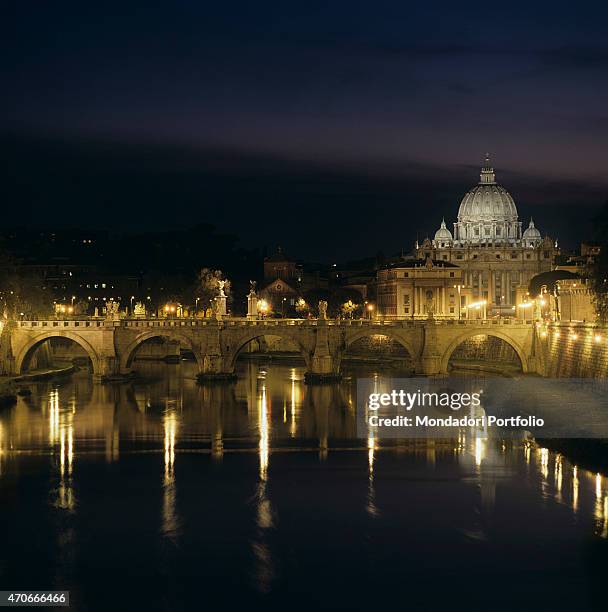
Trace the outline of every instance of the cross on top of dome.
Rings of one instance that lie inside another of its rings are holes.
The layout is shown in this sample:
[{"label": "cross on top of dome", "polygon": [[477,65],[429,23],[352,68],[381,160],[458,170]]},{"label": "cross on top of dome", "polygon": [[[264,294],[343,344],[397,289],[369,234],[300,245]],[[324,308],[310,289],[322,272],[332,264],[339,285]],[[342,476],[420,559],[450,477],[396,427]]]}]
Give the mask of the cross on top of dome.
[{"label": "cross on top of dome", "polygon": [[480,179],[480,184],[496,184],[495,175],[494,170],[491,163],[489,153],[486,153],[484,163],[481,170]]}]

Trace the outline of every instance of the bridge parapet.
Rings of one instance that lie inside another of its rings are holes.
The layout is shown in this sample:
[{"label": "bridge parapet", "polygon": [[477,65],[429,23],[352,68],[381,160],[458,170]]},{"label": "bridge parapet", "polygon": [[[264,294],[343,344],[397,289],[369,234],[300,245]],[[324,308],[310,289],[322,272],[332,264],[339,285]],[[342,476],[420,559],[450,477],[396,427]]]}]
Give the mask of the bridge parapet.
[{"label": "bridge parapet", "polygon": [[[294,326],[319,326],[319,319],[294,319],[290,318],[264,319],[249,319],[242,317],[225,317],[220,321],[210,318],[124,318],[117,320],[113,320],[97,317],[82,317],[69,319],[18,320],[17,325],[24,328],[46,327],[179,327],[234,326],[262,326],[271,327]],[[419,320],[405,319],[343,319],[337,320],[322,320],[324,325],[342,327],[393,327],[397,328],[424,327],[430,324],[437,326],[460,326],[475,327],[512,326],[517,327],[534,325],[534,321],[515,319],[488,319],[484,320],[450,319]],[[578,324],[575,322],[560,322],[563,326]],[[592,324],[580,323],[580,325],[594,326]]]},{"label": "bridge parapet", "polygon": [[[523,371],[539,371],[535,322],[512,319],[467,320],[356,319],[333,320],[313,319],[249,319],[237,317],[226,317],[221,320],[190,318],[152,318],[146,319],[126,318],[115,320],[91,317],[65,319],[25,320],[10,324],[10,350],[3,369],[10,367],[20,374],[29,354],[42,342],[53,337],[67,337],[83,346],[91,358],[95,374],[99,377],[127,375],[134,354],[142,343],[155,337],[165,337],[179,342],[195,354],[201,374],[221,378],[233,374],[238,355],[250,341],[265,336],[279,336],[295,344],[305,360],[308,372],[330,378],[339,375],[341,361],[353,343],[366,336],[385,335],[403,345],[411,355],[417,373],[431,375],[447,372],[450,355],[458,345],[474,335],[485,334],[497,336],[513,346],[521,360]],[[540,339],[544,333],[538,329]]]}]

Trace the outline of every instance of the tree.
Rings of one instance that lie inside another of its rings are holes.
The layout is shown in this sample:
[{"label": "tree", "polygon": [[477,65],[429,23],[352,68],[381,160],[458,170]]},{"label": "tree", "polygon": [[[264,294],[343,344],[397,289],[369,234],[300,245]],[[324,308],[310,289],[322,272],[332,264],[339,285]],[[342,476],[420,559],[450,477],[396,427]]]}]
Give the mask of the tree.
[{"label": "tree", "polygon": [[594,219],[594,225],[596,229],[596,237],[600,248],[599,253],[594,259],[590,266],[589,273],[589,283],[591,288],[594,293],[594,299],[600,320],[604,322],[608,321],[608,201],[606,201],[601,211]]},{"label": "tree", "polygon": [[223,289],[229,303],[232,301],[231,284],[229,280],[225,279],[222,270],[213,270],[209,268],[203,268],[199,273],[196,287],[194,293],[195,300],[198,298],[201,307],[205,309],[213,308],[215,299],[220,293],[220,281],[224,280],[224,285]]},{"label": "tree", "polygon": [[306,317],[310,313],[311,309],[307,302],[303,298],[299,298],[295,305],[295,310],[297,314],[301,317]]},{"label": "tree", "polygon": [[316,289],[312,289],[305,292],[303,297],[305,301],[309,306],[310,311],[314,317],[318,317],[318,305],[319,301],[329,301],[332,292],[327,289],[320,288]]},{"label": "tree", "polygon": [[304,298],[314,316],[318,316],[318,301],[323,300],[328,302],[328,316],[335,317],[344,314],[343,307],[346,303],[351,302],[354,307],[348,314],[353,317],[358,309],[360,309],[363,301],[361,294],[356,290],[348,288],[343,288],[339,287],[332,290],[326,289],[315,289],[307,291],[304,295]]},{"label": "tree", "polygon": [[[330,316],[334,317],[343,314],[347,314],[348,316],[352,317],[355,311],[359,308],[363,301],[361,294],[356,290],[348,288],[336,288],[331,294],[328,303],[328,309]],[[349,307],[348,312],[344,311],[344,306],[350,302],[352,304],[352,308]]]},{"label": "tree", "polygon": [[39,317],[48,315],[52,308],[52,301],[50,292],[46,288],[43,277],[31,274],[25,276],[21,273],[17,261],[2,252],[0,256],[0,317],[6,316],[16,318],[22,314],[29,317]]},{"label": "tree", "polygon": [[348,301],[342,304],[342,308],[341,308],[343,315],[347,317],[352,319],[353,318],[353,314],[357,309],[359,306],[351,301],[352,300],[348,300]]}]

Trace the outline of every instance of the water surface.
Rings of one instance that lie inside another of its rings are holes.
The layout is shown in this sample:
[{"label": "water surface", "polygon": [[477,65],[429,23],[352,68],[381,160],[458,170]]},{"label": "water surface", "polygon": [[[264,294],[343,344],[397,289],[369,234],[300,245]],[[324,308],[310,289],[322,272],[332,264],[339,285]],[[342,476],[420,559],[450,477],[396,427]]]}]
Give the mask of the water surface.
[{"label": "water surface", "polygon": [[608,553],[608,479],[571,465],[565,457],[524,441],[487,440],[464,430],[457,440],[356,440],[355,378],[371,371],[357,366],[340,386],[306,387],[302,368],[276,363],[242,362],[237,384],[203,387],[195,385],[193,364],[178,365],[141,364],[142,381],[120,385],[97,385],[83,372],[63,381],[32,384],[33,394],[0,413],[0,521],[3,536],[0,551],[0,589],[69,589],[74,610],[190,610],[194,609],[305,610],[326,609],[367,610],[389,608],[420,610],[589,610],[606,608],[604,580]]}]

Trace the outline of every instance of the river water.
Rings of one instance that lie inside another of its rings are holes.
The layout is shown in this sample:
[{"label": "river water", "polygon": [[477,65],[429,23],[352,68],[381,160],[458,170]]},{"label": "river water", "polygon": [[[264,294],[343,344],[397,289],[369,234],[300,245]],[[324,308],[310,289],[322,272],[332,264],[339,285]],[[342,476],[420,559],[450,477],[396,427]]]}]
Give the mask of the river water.
[{"label": "river water", "polygon": [[303,384],[303,368],[280,363],[240,362],[237,384],[201,387],[195,383],[193,363],[177,365],[139,363],[140,381],[121,385],[95,385],[84,371],[62,381],[31,384],[32,394],[0,413],[0,590],[69,590],[72,610],[369,610],[386,608],[420,610],[586,610],[606,608],[605,572],[608,558],[608,478],[574,466],[564,457],[528,442],[488,440],[465,434],[457,440],[357,440],[354,396],[356,377],[370,374],[371,368],[351,367],[343,384],[311,388]]}]

